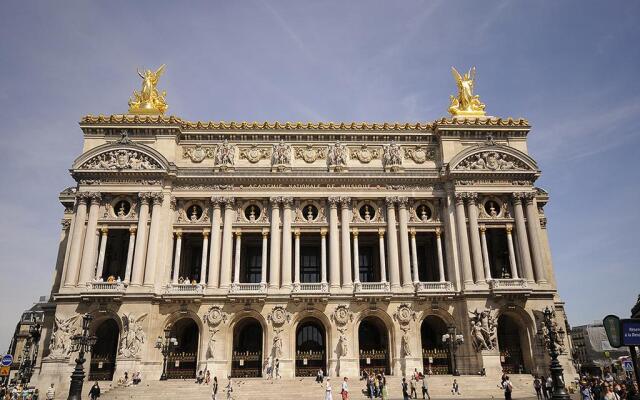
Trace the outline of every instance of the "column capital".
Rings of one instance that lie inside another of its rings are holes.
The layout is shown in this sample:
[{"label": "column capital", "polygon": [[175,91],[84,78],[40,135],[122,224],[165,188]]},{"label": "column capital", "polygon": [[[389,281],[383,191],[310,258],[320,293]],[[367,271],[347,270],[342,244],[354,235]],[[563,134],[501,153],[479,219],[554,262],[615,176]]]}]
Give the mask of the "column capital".
[{"label": "column capital", "polygon": [[202,232],[203,237],[206,238],[209,236],[210,232],[210,230],[206,229],[205,228]]},{"label": "column capital", "polygon": [[331,208],[337,208],[337,207],[340,202],[340,197],[335,196],[331,196],[327,199]]},{"label": "column capital", "polygon": [[211,202],[213,206],[213,208],[220,208],[223,203],[225,202],[224,197],[220,196],[212,196],[210,199]]},{"label": "column capital", "polygon": [[467,201],[468,205],[472,206],[475,205],[478,198],[478,193],[472,192],[466,192],[468,193],[464,193],[466,201]]},{"label": "column capital", "polygon": [[294,229],[294,231],[293,231],[295,236],[297,237],[295,238],[299,238],[301,234],[300,229]]},{"label": "column capital", "polygon": [[264,238],[268,237],[270,232],[269,229],[265,229],[267,228],[263,229],[261,233],[262,233],[263,238]]},{"label": "column capital", "polygon": [[178,230],[174,231],[174,233],[176,237],[177,238],[181,238],[183,233],[182,230]]},{"label": "column capital", "polygon": [[395,202],[399,201],[397,196],[388,196],[386,197],[385,198],[385,202],[388,208],[394,208],[395,206]]},{"label": "column capital", "polygon": [[281,197],[275,196],[269,198],[269,201],[272,207],[276,207],[280,204],[281,200]]},{"label": "column capital", "polygon": [[442,233],[441,229],[438,226],[435,230],[436,237],[439,238],[441,237]]},{"label": "column capital", "polygon": [[384,238],[385,233],[385,229],[383,228],[379,228],[378,230],[378,234],[380,238]]},{"label": "column capital", "polygon": [[61,225],[63,230],[65,231],[69,229],[71,224],[71,220],[69,219],[63,218],[61,221]]},{"label": "column capital", "polygon": [[76,195],[76,199],[77,198],[79,203],[85,203],[83,204],[92,203],[96,203],[100,201],[103,195],[99,192],[78,192]]},{"label": "column capital", "polygon": [[507,224],[506,227],[506,231],[508,235],[511,235],[513,228],[514,227],[510,224]]},{"label": "column capital", "polygon": [[341,206],[343,209],[346,208],[350,208],[351,204],[351,197],[345,196],[341,196],[340,199]]},{"label": "column capital", "polygon": [[109,230],[108,227],[104,226],[103,225],[100,229],[101,234],[104,236],[106,236],[107,235]]},{"label": "column capital", "polygon": [[400,196],[397,198],[399,208],[406,208],[408,204],[408,197]]},{"label": "column capital", "polygon": [[357,238],[359,234],[359,232],[358,228],[352,228],[351,231],[353,236]]},{"label": "column capital", "polygon": [[416,234],[416,232],[415,228],[411,228],[410,230],[409,228],[409,233],[411,237],[415,238]]},{"label": "column capital", "polygon": [[129,229],[130,235],[135,235],[137,231],[137,227],[134,225],[130,226]]},{"label": "column capital", "polygon": [[235,197],[231,196],[229,197],[224,197],[225,209],[233,209],[235,206]]},{"label": "column capital", "polygon": [[138,196],[141,202],[141,205],[148,204],[151,200],[154,194],[155,193],[149,192],[140,192],[139,191]]},{"label": "column capital", "polygon": [[536,197],[536,193],[534,192],[526,192],[528,193],[523,193],[523,195],[526,205],[533,204],[533,203]]},{"label": "column capital", "polygon": [[511,195],[514,205],[518,204],[522,204],[522,201],[525,197],[525,193],[521,192],[514,192],[516,193],[512,193]]},{"label": "column capital", "polygon": [[284,208],[291,208],[291,207],[293,203],[293,199],[292,197],[288,197],[284,196],[280,198],[280,200],[282,203]]},{"label": "column capital", "polygon": [[323,237],[325,237],[327,234],[327,230],[325,229],[321,229],[320,231],[320,235]]},{"label": "column capital", "polygon": [[466,193],[455,193],[454,196],[455,201],[456,205],[463,204],[466,196]]},{"label": "column capital", "polygon": [[480,232],[485,233],[486,231],[486,225],[482,224],[480,224],[479,227]]},{"label": "column capital", "polygon": [[235,236],[237,237],[241,237],[242,235],[242,230],[238,229],[234,231]]}]

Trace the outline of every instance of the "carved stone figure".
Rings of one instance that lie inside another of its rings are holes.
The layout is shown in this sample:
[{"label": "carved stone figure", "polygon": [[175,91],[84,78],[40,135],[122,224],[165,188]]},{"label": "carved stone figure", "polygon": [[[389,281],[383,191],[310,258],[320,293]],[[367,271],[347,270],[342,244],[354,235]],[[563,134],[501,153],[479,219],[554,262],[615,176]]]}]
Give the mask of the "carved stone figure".
[{"label": "carved stone figure", "polygon": [[54,327],[49,346],[50,353],[49,357],[53,359],[64,359],[68,357],[71,351],[71,337],[75,334],[77,329],[73,324],[80,315],[75,315],[67,319],[63,317],[58,317],[56,314],[54,322]]},{"label": "carved stone figure", "polygon": [[328,152],[328,159],[327,157],[329,167],[342,167],[346,166],[347,160],[347,150],[346,145],[340,143],[340,141],[336,141],[333,145],[329,147]]},{"label": "carved stone figure", "polygon": [[348,340],[346,336],[346,329],[342,329],[340,330],[339,343],[339,356],[342,357],[346,357],[348,354]]},{"label": "carved stone figure", "polygon": [[473,341],[474,347],[477,351],[497,349],[497,322],[494,313],[491,309],[480,311],[476,310],[470,313],[471,336]]},{"label": "carved stone figure", "polygon": [[289,165],[291,161],[291,146],[285,143],[283,139],[278,143],[273,145],[272,154],[272,165],[276,166],[280,165],[281,166]]},{"label": "carved stone figure", "polygon": [[457,97],[451,96],[451,104],[448,111],[453,115],[472,116],[485,116],[485,106],[479,99],[479,95],[474,95],[475,77],[476,70],[474,66],[468,72],[461,76],[456,69],[452,66],[452,72],[458,88],[458,93]]},{"label": "carved stone figure", "polygon": [[278,358],[282,356],[282,348],[283,344],[282,339],[280,335],[282,331],[282,329],[274,329],[274,333],[273,344],[272,353],[273,357]]},{"label": "carved stone figure", "polygon": [[383,163],[385,167],[393,167],[402,166],[401,147],[393,141],[388,145],[383,146]]},{"label": "carved stone figure", "polygon": [[402,353],[404,357],[411,356],[411,351],[409,342],[409,338],[408,329],[403,329],[403,334],[401,340],[401,347]]},{"label": "carved stone figure", "polygon": [[138,70],[137,73],[143,79],[142,88],[140,92],[134,90],[133,96],[129,101],[129,113],[134,114],[164,114],[168,107],[165,99],[166,95],[166,91],[159,92],[156,87],[159,79],[165,69],[165,65],[163,64],[154,72],[148,69],[142,73]]},{"label": "carved stone figure", "polygon": [[120,342],[119,355],[126,358],[132,358],[137,356],[146,340],[146,336],[143,330],[141,323],[147,315],[146,313],[137,318],[133,313],[125,313],[122,318],[123,322],[123,331]]},{"label": "carved stone figure", "polygon": [[228,143],[228,139],[225,139],[222,144],[218,145],[215,155],[215,165],[220,166],[233,166],[235,157],[235,146]]},{"label": "carved stone figure", "polygon": [[529,169],[524,163],[512,156],[498,151],[486,151],[469,156],[460,162],[455,168],[457,170],[489,170],[493,171],[508,170],[525,170]]},{"label": "carved stone figure", "polygon": [[138,170],[152,170],[161,168],[159,164],[148,156],[137,151],[125,149],[119,149],[106,152],[93,157],[81,165],[78,169],[109,170],[121,170],[125,169]]},{"label": "carved stone figure", "polygon": [[275,326],[279,326],[290,320],[291,314],[282,306],[276,306],[268,316],[268,320],[272,322]]}]

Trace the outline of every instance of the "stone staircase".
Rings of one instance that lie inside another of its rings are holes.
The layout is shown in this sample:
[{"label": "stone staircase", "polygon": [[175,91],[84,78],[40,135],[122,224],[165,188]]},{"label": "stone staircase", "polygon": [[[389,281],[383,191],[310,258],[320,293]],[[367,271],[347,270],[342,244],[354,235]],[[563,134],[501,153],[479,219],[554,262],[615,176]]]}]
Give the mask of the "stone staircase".
[{"label": "stone staircase", "polygon": [[[314,378],[301,378],[279,379],[275,381],[257,378],[253,379],[234,379],[233,399],[238,400],[260,399],[297,400],[317,400],[324,399],[324,387],[315,382]],[[197,385],[191,380],[172,380],[163,382],[157,381],[143,381],[140,385],[127,387],[114,387],[102,396],[101,400],[156,400],[179,397],[184,400],[211,400],[211,387],[206,385]],[[461,376],[456,378],[460,386],[461,396],[452,396],[450,392],[453,376],[433,376],[428,378],[429,389],[432,398],[449,399],[466,399],[470,398],[481,399],[503,398],[503,392],[498,386],[499,378],[474,376]],[[510,375],[514,387],[513,398],[535,398],[531,375]],[[401,399],[401,377],[387,377],[388,388],[390,399]],[[354,378],[349,380],[350,398],[356,400],[368,398],[362,393],[364,383]],[[341,379],[332,377],[333,399],[340,400]],[[227,399],[224,389],[227,383],[227,379],[221,379],[217,398],[221,400]],[[418,387],[418,397],[421,398],[421,391]]]}]

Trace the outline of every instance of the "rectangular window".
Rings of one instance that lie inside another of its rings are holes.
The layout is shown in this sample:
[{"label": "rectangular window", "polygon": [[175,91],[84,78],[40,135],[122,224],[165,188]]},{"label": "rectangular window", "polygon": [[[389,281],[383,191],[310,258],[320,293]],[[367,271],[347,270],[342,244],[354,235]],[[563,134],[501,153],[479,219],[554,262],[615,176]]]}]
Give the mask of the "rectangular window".
[{"label": "rectangular window", "polygon": [[358,240],[358,246],[359,278],[361,282],[380,282],[380,264],[379,241],[377,233],[360,233]]},{"label": "rectangular window", "polygon": [[102,278],[106,281],[111,277],[116,280],[119,278],[124,281],[125,277],[126,265],[130,234],[128,229],[109,229],[107,237],[107,245],[105,251],[104,265]]},{"label": "rectangular window", "polygon": [[510,264],[507,240],[507,236],[505,228],[491,228],[486,230],[486,238],[489,261],[492,278],[499,279],[507,279],[512,278]]},{"label": "rectangular window", "polygon": [[240,275],[240,283],[261,283],[262,259],[262,235],[248,233],[250,234],[243,234],[241,241]]},{"label": "rectangular window", "polygon": [[195,281],[199,283],[200,277],[200,272],[202,261],[202,251],[203,237],[201,233],[184,233],[182,237],[182,243],[180,268],[178,276],[186,282],[188,280],[191,282]]},{"label": "rectangular window", "polygon": [[308,234],[303,234],[300,239],[301,240],[300,247],[300,283],[317,283],[321,281],[321,240],[320,235]]},{"label": "rectangular window", "polygon": [[418,232],[416,235],[416,241],[418,265],[418,270],[419,280],[422,282],[436,282],[440,280],[438,264],[437,241],[435,232]]}]

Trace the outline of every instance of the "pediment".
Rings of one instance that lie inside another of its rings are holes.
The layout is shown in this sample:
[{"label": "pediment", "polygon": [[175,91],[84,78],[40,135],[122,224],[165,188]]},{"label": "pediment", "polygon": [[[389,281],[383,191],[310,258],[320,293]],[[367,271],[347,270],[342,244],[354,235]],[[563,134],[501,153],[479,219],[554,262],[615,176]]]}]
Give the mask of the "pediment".
[{"label": "pediment", "polygon": [[475,172],[538,172],[538,167],[534,160],[526,154],[508,146],[496,145],[489,145],[487,146],[480,146],[465,150],[454,157],[450,163],[450,171],[462,172],[466,171]]},{"label": "pediment", "polygon": [[100,146],[80,156],[74,163],[73,169],[77,171],[113,171],[117,172],[128,171],[151,171],[156,172],[166,170],[168,164],[165,158],[159,153],[148,146],[131,143],[127,144],[115,143]]}]

